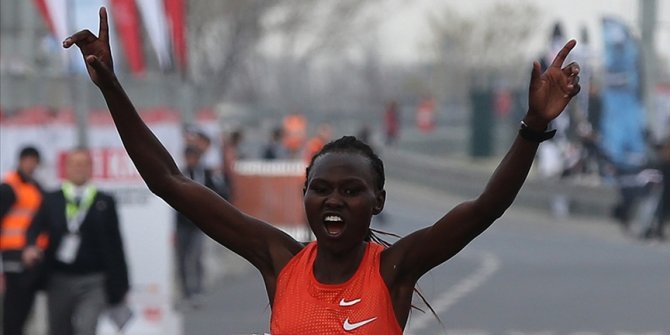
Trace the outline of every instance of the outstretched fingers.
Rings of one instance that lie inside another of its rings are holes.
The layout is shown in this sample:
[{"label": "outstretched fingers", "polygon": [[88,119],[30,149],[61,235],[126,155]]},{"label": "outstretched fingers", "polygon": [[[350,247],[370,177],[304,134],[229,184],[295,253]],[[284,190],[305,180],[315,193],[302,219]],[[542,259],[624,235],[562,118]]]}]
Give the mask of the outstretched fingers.
[{"label": "outstretched fingers", "polygon": [[83,45],[94,42],[98,38],[92,33],[87,29],[78,32],[71,36],[66,38],[63,42],[63,47],[68,48],[75,44],[81,48]]},{"label": "outstretched fingers", "polygon": [[566,66],[561,70],[566,77],[569,78],[573,78],[578,77],[579,74],[581,70],[579,64],[575,62],[571,62],[570,64]]},{"label": "outstretched fingers", "polygon": [[580,68],[578,64],[573,62],[561,69],[563,75],[562,78],[562,89],[564,92],[566,97],[572,97],[579,92],[579,79]]},{"label": "outstretched fingers", "polygon": [[64,48],[68,48],[75,44],[80,48],[86,44],[94,42],[99,39],[108,45],[109,41],[109,28],[106,7],[101,7],[99,11],[99,16],[100,20],[99,25],[99,32],[97,37],[90,31],[88,29],[82,30],[68,37],[64,40],[62,44]]},{"label": "outstretched fingers", "polygon": [[573,49],[576,44],[576,40],[572,39],[572,40],[568,41],[565,46],[561,49],[554,59],[551,65],[551,67],[556,67],[560,69],[571,50]]},{"label": "outstretched fingers", "polygon": [[531,90],[535,90],[538,86],[540,82],[542,73],[541,72],[541,66],[539,62],[534,60],[531,73],[530,88]]},{"label": "outstretched fingers", "polygon": [[100,20],[99,27],[99,32],[98,37],[106,43],[108,43],[109,39],[109,28],[108,23],[107,12],[105,7],[101,7],[99,11],[99,16]]}]

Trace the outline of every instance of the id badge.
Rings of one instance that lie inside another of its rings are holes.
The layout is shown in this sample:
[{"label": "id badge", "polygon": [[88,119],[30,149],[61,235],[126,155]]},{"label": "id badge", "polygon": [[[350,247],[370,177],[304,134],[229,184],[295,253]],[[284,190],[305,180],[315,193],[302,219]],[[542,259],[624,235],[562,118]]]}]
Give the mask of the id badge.
[{"label": "id badge", "polygon": [[69,233],[63,237],[58,250],[57,249],[56,258],[60,261],[67,264],[73,263],[77,255],[79,249],[80,243],[80,238],[79,234]]}]

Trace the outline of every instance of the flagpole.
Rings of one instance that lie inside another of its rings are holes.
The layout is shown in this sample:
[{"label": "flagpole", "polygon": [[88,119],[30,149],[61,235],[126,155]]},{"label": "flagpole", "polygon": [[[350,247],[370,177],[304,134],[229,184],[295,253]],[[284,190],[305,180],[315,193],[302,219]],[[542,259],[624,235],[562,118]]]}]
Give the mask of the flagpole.
[{"label": "flagpole", "polygon": [[187,60],[188,49],[187,44],[189,40],[188,35],[189,8],[187,1],[177,1],[178,5],[182,11],[181,16],[181,23],[184,27],[175,27],[172,29],[183,29],[184,54],[180,56],[180,50],[179,52],[176,39],[172,39],[174,56],[173,67],[178,75],[181,88],[182,114],[182,124],[186,125],[195,123],[195,108],[196,94],[195,83],[189,75],[188,61],[182,62],[182,56]]},{"label": "flagpole", "polygon": [[[78,56],[68,56],[67,61],[67,71],[70,78],[69,83],[70,94],[75,121],[76,135],[76,146],[81,147],[87,147],[89,143],[87,127],[87,112],[89,96],[88,95],[89,91],[86,78],[82,74],[77,72],[74,62],[76,57],[81,57],[78,50],[72,53]],[[66,24],[69,34],[74,33],[76,18],[75,16],[76,12],[74,5],[76,0],[66,0]]]}]

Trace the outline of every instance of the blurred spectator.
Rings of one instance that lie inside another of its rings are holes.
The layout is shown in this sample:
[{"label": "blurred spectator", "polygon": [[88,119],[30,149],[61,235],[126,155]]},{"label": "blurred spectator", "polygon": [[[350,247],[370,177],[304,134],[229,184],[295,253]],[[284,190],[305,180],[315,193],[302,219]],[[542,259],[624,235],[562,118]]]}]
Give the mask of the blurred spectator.
[{"label": "blurred spectator", "polygon": [[203,130],[198,127],[194,125],[189,125],[184,128],[184,139],[187,146],[194,146],[198,148],[202,153],[206,152],[209,148],[211,144],[211,139]]},{"label": "blurred spectator", "polygon": [[497,117],[501,119],[507,119],[510,115],[514,104],[513,99],[513,93],[508,87],[501,86],[495,90],[494,95],[494,110]]},{"label": "blurred spectator", "polygon": [[291,158],[298,158],[306,137],[307,122],[304,116],[298,113],[294,113],[286,116],[283,121],[284,134],[283,139],[284,146],[288,151]]},{"label": "blurred spectator", "polygon": [[330,125],[326,124],[320,124],[316,132],[316,135],[308,140],[305,146],[303,154],[303,158],[305,162],[309,163],[314,155],[319,152],[324,145],[330,140],[332,133]]},{"label": "blurred spectator", "polygon": [[428,133],[434,130],[435,126],[436,107],[435,100],[431,97],[423,97],[420,101],[416,109],[416,122],[417,126],[422,133]]},{"label": "blurred spectator", "polygon": [[221,158],[219,150],[212,150],[212,140],[203,130],[196,126],[190,125],[185,127],[184,132],[184,139],[185,147],[192,147],[196,149],[200,152],[199,164],[211,171],[211,177],[216,188],[215,191],[222,196],[227,199],[228,195],[228,188],[224,179],[221,164],[220,165]]},{"label": "blurred spectator", "polygon": [[371,141],[372,137],[372,131],[368,125],[363,125],[359,130],[356,136],[358,139],[372,147]]},{"label": "blurred spectator", "polygon": [[197,126],[190,125],[185,127],[184,132],[184,138],[185,146],[193,146],[199,149],[202,153],[201,162],[207,167],[215,167],[220,166],[220,158],[218,150],[212,150],[212,144],[213,142],[210,136],[202,129]]},{"label": "blurred spectator", "polygon": [[658,208],[657,216],[657,220],[648,233],[648,238],[654,238],[665,239],[665,226],[670,218],[670,135],[665,140],[661,142],[658,148],[658,168],[661,172],[663,176],[663,187],[660,205]]},{"label": "blurred spectator", "polygon": [[223,143],[223,176],[228,192],[228,196],[229,200],[233,200],[235,195],[234,174],[234,167],[237,160],[243,158],[239,150],[239,148],[244,136],[242,129],[235,129]]},{"label": "blurred spectator", "polygon": [[383,146],[383,140],[380,138],[381,134],[375,134],[372,128],[368,125],[363,125],[359,130],[356,136],[357,138],[368,145],[379,155],[381,155],[381,146]]},{"label": "blurred spectator", "polygon": [[[186,217],[177,211],[176,216],[176,243],[177,265],[182,294],[185,300],[189,302],[193,307],[198,307],[202,299],[204,277],[203,256],[203,252],[204,234]],[[200,149],[194,146],[187,146],[184,151],[185,165],[182,171],[183,174],[193,180],[213,190],[218,193],[220,193],[213,179],[213,173],[211,169],[207,168],[201,163],[202,153]]]},{"label": "blurred spectator", "polygon": [[284,131],[281,127],[277,127],[273,129],[268,143],[263,147],[261,155],[262,159],[269,160],[279,159],[283,159],[288,157],[288,153],[283,144]]},{"label": "blurred spectator", "polygon": [[[620,223],[622,228],[626,231],[630,229],[630,225],[636,221],[638,215],[637,204],[649,195],[649,185],[653,184],[657,178],[654,173],[649,173],[649,170],[656,170],[660,161],[659,152],[656,152],[655,146],[656,146],[649,131],[645,129],[644,134],[645,152],[638,155],[642,158],[635,158],[636,163],[628,165],[618,164],[610,159],[612,172],[615,176],[620,195],[619,200],[614,206],[611,214]],[[661,171],[655,171],[660,177],[662,176]]]},{"label": "blurred spectator", "polygon": [[602,100],[600,94],[600,87],[597,82],[593,81],[589,84],[588,101],[588,106],[586,118],[578,127],[577,132],[582,142],[584,150],[584,172],[597,174],[601,176],[605,175],[608,164],[607,159],[602,150],[600,142],[601,138],[600,130],[601,128],[602,106]]},{"label": "blurred spectator", "polygon": [[108,305],[112,307],[122,306],[129,288],[128,271],[123,246],[115,200],[112,196],[97,189],[90,181],[92,174],[92,157],[86,149],[76,149],[69,152],[65,161],[66,179],[59,190],[45,194],[43,202],[28,231],[28,247],[24,253],[24,261],[30,267],[36,260],[34,249],[38,232],[48,232],[50,241],[45,253],[45,264],[48,275],[47,291],[48,303],[48,322],[50,335],[72,335],[95,334],[99,317]]},{"label": "blurred spectator", "polygon": [[392,101],[387,105],[384,117],[385,141],[386,145],[393,145],[396,143],[399,133],[400,122],[398,108],[396,101]]},{"label": "blurred spectator", "polygon": [[[0,188],[0,249],[2,260],[2,275],[5,279],[5,287],[3,303],[3,334],[19,335],[23,334],[25,324],[33,304],[40,282],[41,272],[37,269],[28,269],[23,266],[21,258],[22,252],[26,245],[26,233],[32,219],[39,207],[43,197],[40,185],[34,180],[33,176],[40,163],[40,153],[33,147],[29,146],[21,149],[18,158],[18,165],[15,171],[9,172],[4,178]],[[42,238],[35,256],[39,258],[46,245],[46,240]]]}]

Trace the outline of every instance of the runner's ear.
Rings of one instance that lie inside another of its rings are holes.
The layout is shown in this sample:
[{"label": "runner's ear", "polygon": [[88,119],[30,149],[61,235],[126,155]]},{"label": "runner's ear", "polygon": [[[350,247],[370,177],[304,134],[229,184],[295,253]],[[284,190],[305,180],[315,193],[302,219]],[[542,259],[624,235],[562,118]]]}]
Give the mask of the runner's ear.
[{"label": "runner's ear", "polygon": [[385,190],[381,190],[383,191],[378,192],[376,196],[376,203],[374,207],[373,208],[373,214],[376,215],[380,213],[383,210],[385,202],[385,197],[386,193]]},{"label": "runner's ear", "polygon": [[374,206],[373,209],[373,214],[375,215],[379,214],[382,210],[383,209],[383,205],[381,206]]}]

